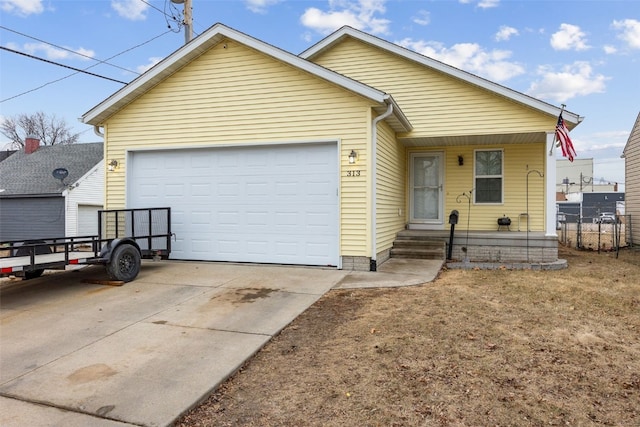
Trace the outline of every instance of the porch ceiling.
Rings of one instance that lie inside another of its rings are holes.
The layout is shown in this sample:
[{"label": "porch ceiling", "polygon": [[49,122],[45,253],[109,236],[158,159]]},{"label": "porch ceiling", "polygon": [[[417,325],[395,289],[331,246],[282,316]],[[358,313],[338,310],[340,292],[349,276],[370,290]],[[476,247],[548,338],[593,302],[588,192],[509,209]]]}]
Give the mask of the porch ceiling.
[{"label": "porch ceiling", "polygon": [[504,134],[476,135],[462,135],[440,136],[399,136],[398,139],[404,146],[411,147],[450,146],[475,145],[498,145],[515,144],[542,143],[546,142],[546,132],[532,132],[530,133]]}]

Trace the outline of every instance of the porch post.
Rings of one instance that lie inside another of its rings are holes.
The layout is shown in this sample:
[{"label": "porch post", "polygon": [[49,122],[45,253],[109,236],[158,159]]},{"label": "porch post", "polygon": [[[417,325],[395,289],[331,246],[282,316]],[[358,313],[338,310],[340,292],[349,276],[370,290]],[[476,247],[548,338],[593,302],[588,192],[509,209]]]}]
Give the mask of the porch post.
[{"label": "porch post", "polygon": [[555,132],[547,132],[546,137],[546,148],[545,155],[546,161],[545,180],[546,178],[545,201],[546,208],[545,217],[545,235],[550,236],[557,237],[556,224],[556,157],[554,148]]}]

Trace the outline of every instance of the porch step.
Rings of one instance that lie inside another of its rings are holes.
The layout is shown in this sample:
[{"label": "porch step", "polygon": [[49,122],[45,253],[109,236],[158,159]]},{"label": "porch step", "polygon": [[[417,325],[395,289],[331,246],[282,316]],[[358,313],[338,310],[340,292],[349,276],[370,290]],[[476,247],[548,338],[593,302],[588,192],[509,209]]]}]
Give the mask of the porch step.
[{"label": "porch step", "polygon": [[391,249],[391,258],[420,259],[440,259],[444,260],[446,255],[446,245],[445,241],[408,230],[398,233]]}]

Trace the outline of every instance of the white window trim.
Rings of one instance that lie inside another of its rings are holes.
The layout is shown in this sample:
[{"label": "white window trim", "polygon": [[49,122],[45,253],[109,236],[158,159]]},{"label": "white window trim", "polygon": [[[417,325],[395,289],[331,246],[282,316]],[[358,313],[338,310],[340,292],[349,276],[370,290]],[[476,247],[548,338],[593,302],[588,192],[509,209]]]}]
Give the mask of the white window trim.
[{"label": "white window trim", "polygon": [[474,189],[476,185],[476,181],[478,177],[476,167],[477,166],[476,155],[477,152],[500,151],[501,153],[501,175],[482,175],[481,178],[501,178],[501,202],[478,202],[476,199],[477,193],[475,190],[473,194],[474,200],[474,204],[486,206],[494,205],[495,206],[504,205],[504,180],[505,182],[504,173],[504,149],[500,148],[492,148],[490,149],[478,149],[474,150],[474,164],[473,177]]}]

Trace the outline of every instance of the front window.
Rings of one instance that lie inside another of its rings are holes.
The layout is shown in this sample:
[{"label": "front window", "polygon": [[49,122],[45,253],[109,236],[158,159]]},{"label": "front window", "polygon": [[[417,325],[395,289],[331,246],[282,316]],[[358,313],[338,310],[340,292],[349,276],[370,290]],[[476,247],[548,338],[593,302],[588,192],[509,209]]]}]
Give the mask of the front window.
[{"label": "front window", "polygon": [[475,183],[475,203],[486,204],[501,204],[503,201],[503,150],[475,150],[475,157],[474,173]]}]

